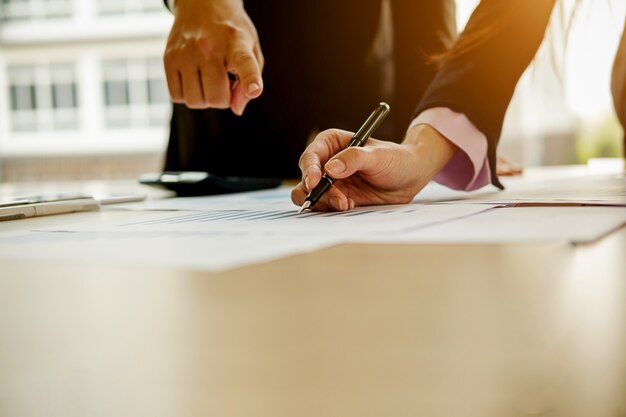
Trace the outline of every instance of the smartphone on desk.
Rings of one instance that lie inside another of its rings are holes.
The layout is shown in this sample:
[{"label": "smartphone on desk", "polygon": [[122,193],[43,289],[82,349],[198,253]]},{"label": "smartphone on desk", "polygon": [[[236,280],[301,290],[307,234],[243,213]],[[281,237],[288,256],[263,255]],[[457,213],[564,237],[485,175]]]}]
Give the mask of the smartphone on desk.
[{"label": "smartphone on desk", "polygon": [[235,177],[229,176],[218,176],[207,172],[193,171],[168,171],[164,172],[143,174],[140,178],[140,183],[146,185],[162,188],[173,191],[179,196],[201,196],[260,190],[276,188],[281,185],[282,180],[274,178]]}]

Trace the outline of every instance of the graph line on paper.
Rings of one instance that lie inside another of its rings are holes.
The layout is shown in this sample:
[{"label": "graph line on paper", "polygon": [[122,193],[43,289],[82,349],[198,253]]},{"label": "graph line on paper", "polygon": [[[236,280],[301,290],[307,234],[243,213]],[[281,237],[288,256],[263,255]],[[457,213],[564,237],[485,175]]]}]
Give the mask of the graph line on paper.
[{"label": "graph line on paper", "polygon": [[325,218],[336,217],[343,217],[348,218],[360,216],[375,215],[382,216],[391,214],[406,213],[412,213],[417,210],[413,208],[400,211],[391,210],[385,211],[376,211],[368,210],[364,211],[338,212],[325,213],[319,212],[310,212],[299,214],[295,211],[273,210],[223,210],[207,212],[202,212],[152,220],[141,221],[123,224],[119,225],[120,227],[148,225],[171,224],[194,223],[225,222],[232,221],[273,221],[289,219],[300,220],[315,217]]},{"label": "graph line on paper", "polygon": [[361,236],[386,235],[407,233],[425,227],[479,213],[493,207],[489,205],[466,204],[450,205],[410,205],[362,207],[346,212],[309,212],[298,214],[296,210],[290,210],[274,208],[232,209],[177,212],[154,212],[134,213],[122,219],[97,220],[41,229],[37,231],[118,233],[125,232],[136,232],[145,237],[144,233],[167,233],[179,235],[200,236],[206,237],[213,236],[264,237],[273,236],[284,242],[304,236],[308,238],[320,237],[344,240],[348,239],[353,240]]}]

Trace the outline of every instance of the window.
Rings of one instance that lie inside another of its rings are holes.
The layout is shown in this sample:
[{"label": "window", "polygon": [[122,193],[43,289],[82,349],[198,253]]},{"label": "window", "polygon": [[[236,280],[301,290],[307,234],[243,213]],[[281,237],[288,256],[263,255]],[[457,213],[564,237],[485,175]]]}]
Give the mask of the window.
[{"label": "window", "polygon": [[3,0],[0,6],[0,15],[3,20],[24,20],[30,18],[30,5],[28,0]]},{"label": "window", "polygon": [[161,12],[165,12],[165,6],[162,1],[154,0],[98,0],[98,6],[99,14],[104,15],[135,14],[142,13]]},{"label": "window", "polygon": [[[41,4],[37,7],[43,7],[46,18],[55,18],[72,17],[72,0],[41,0],[37,3]],[[31,2],[36,2],[33,0],[31,0]]]},{"label": "window", "polygon": [[1,0],[0,5],[0,19],[8,21],[27,20],[71,17],[73,12],[72,7],[72,0]]},{"label": "window", "polygon": [[52,113],[53,111],[54,128],[58,130],[69,130],[78,128],[78,102],[75,70],[73,64],[53,64],[50,69],[51,79],[50,90]]},{"label": "window", "polygon": [[31,111],[36,109],[36,87],[33,83],[29,82],[22,85],[17,84],[10,87],[11,93],[11,97],[12,105],[11,107],[13,111],[23,111],[27,110]]},{"label": "window", "polygon": [[170,105],[161,62],[160,58],[148,58],[146,59],[106,60],[103,64],[103,89],[105,105],[105,124],[107,128],[119,128],[137,126],[153,126],[158,127],[167,125]]},{"label": "window", "polygon": [[11,101],[11,118],[13,131],[28,131],[37,129],[37,89],[35,71],[34,66],[15,66],[9,68],[9,86]]},{"label": "window", "polygon": [[47,130],[75,130],[78,126],[78,102],[75,67],[73,63],[57,63],[48,65],[14,65],[8,67],[10,105],[11,113],[10,117],[12,130],[16,132]]},{"label": "window", "polygon": [[164,103],[169,103],[169,96],[165,79],[164,77],[162,61],[160,58],[150,58],[147,62],[147,67],[148,97],[148,101],[155,104]]}]

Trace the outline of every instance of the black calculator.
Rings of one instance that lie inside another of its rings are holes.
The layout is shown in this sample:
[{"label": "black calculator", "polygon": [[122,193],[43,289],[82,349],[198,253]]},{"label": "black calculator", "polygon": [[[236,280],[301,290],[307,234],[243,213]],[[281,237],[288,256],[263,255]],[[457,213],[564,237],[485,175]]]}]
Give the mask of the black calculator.
[{"label": "black calculator", "polygon": [[201,196],[260,190],[276,188],[281,185],[282,180],[275,178],[267,178],[220,176],[206,172],[192,171],[164,171],[166,172],[150,173],[142,175],[139,180],[141,184],[157,187],[173,191],[179,196]]}]

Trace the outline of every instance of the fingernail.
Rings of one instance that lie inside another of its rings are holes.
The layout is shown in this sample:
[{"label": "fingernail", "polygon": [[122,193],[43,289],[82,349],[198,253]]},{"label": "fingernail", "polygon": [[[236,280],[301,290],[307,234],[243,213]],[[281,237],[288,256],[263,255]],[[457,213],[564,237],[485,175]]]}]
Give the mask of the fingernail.
[{"label": "fingernail", "polygon": [[326,170],[332,175],[334,174],[335,175],[343,173],[346,169],[346,165],[342,160],[338,159],[334,159],[330,161],[325,165]]},{"label": "fingernail", "polygon": [[350,199],[348,201],[348,210],[350,210],[354,209],[355,205],[355,204],[354,200]]},{"label": "fingernail", "polygon": [[309,178],[310,177],[306,176],[304,182],[306,190],[307,191],[311,190],[310,189],[309,182]]},{"label": "fingernail", "polygon": [[252,83],[248,85],[247,92],[249,93],[253,93],[259,90],[260,89],[260,85],[256,83]]}]

